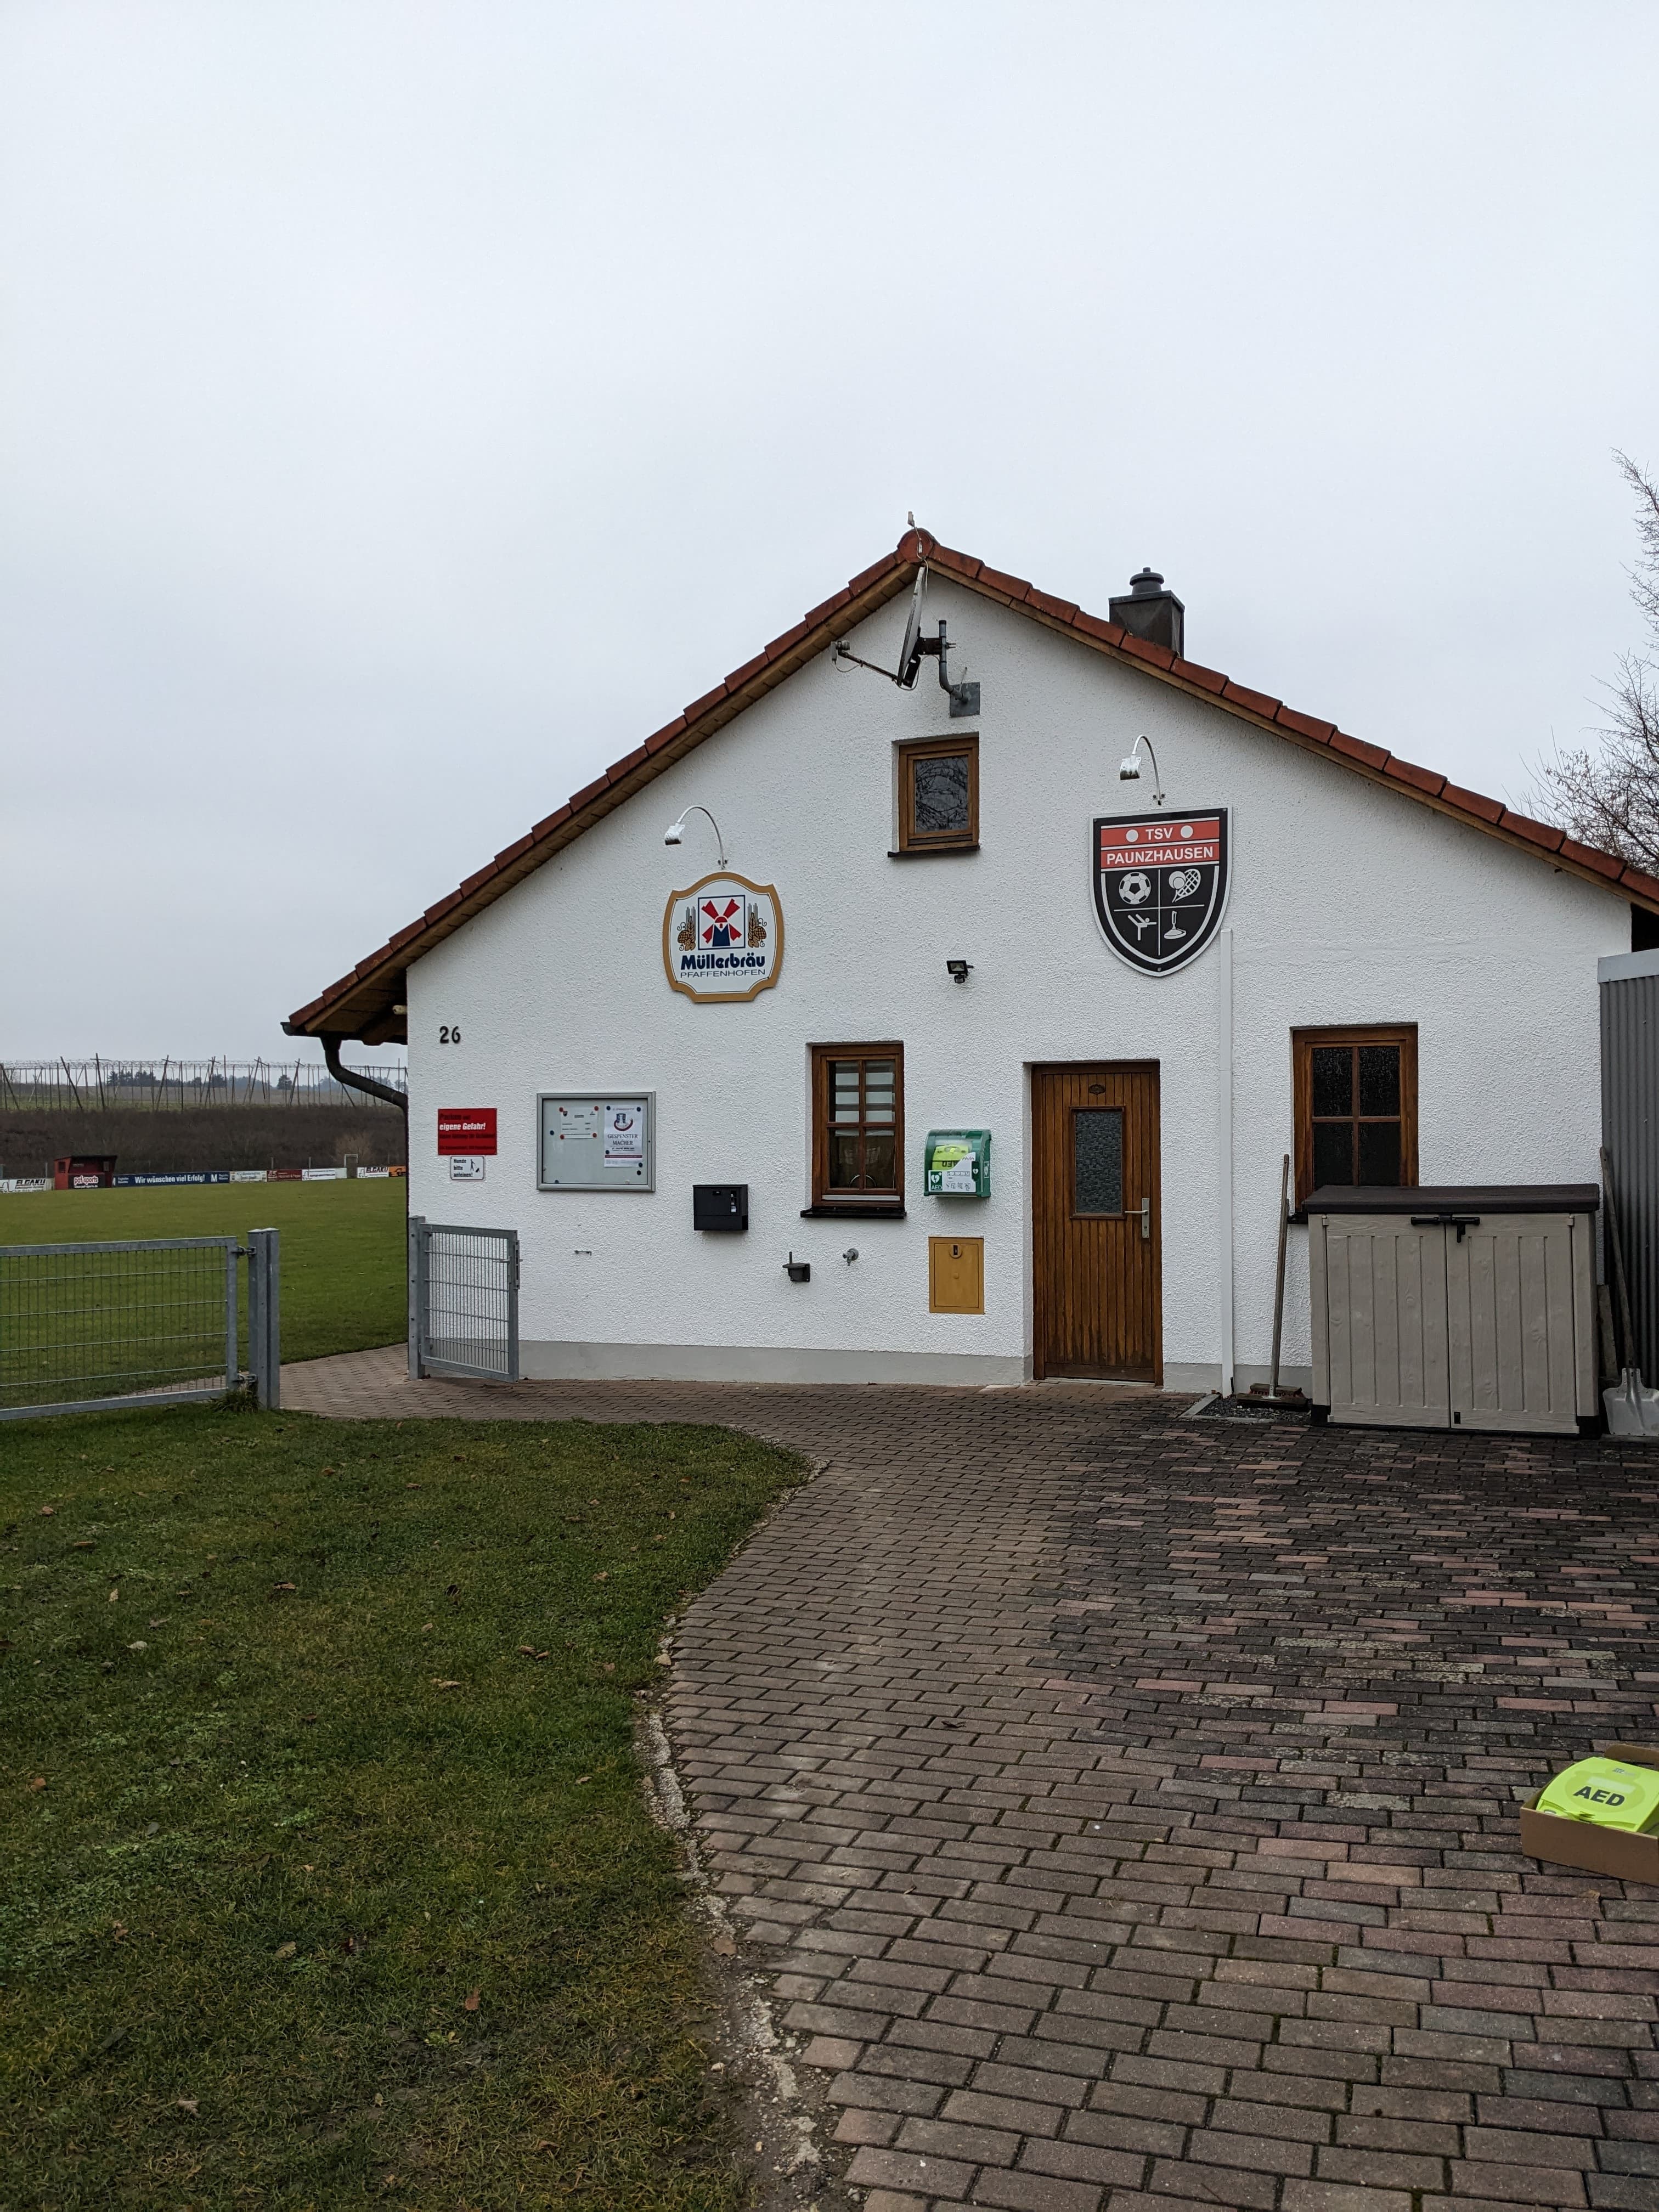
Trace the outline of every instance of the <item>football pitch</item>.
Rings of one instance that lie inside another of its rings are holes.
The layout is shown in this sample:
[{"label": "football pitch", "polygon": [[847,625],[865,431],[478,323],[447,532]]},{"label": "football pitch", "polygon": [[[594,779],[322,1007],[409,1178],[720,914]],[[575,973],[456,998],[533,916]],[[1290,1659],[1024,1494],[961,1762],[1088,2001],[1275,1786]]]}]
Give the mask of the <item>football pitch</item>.
[{"label": "football pitch", "polygon": [[247,1234],[253,1228],[276,1227],[281,1233],[281,1349],[287,1362],[402,1341],[406,1329],[406,1181],[396,1178],[323,1182],[157,1187],[0,1195],[0,1245]]}]

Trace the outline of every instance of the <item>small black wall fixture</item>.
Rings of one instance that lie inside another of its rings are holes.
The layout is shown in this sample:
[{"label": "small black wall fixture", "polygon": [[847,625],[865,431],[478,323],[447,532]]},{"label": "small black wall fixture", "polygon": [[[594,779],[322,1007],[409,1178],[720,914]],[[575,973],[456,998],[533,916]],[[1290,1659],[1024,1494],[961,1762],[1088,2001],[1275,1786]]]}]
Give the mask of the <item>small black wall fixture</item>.
[{"label": "small black wall fixture", "polygon": [[693,1185],[694,1227],[696,1231],[715,1233],[742,1233],[749,1229],[747,1184],[722,1186]]}]

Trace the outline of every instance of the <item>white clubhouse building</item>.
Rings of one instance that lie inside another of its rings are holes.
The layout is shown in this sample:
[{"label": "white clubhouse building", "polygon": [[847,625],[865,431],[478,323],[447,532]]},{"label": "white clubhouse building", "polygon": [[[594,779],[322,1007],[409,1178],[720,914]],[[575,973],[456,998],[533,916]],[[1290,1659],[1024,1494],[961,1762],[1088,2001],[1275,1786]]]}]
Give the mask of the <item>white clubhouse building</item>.
[{"label": "white clubhouse building", "polygon": [[[896,548],[302,1010],[289,1029],[329,1041],[408,1041],[410,1211],[519,1231],[521,1370],[527,1376],[1013,1384],[1053,1374],[1149,1379],[1188,1390],[1264,1378],[1269,1358],[1282,1156],[1291,1154],[1297,1200],[1317,1183],[1565,1184],[1595,1181],[1600,1133],[1597,959],[1652,942],[1659,882],[1182,657],[1182,608],[1149,572],[1100,619],[910,531]],[[1305,1228],[1291,1227],[1284,1349],[1290,1380],[1309,1372]],[[885,680],[910,639],[914,686]]]}]

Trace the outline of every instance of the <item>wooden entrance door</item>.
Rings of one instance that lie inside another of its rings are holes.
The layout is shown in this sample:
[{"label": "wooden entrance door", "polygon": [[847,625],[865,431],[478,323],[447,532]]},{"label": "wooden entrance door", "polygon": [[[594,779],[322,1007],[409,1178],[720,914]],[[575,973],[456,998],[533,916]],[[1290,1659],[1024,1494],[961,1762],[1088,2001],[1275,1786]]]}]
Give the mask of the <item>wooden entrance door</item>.
[{"label": "wooden entrance door", "polygon": [[1161,1381],[1158,1070],[1156,1064],[1114,1062],[1036,1066],[1032,1072],[1034,1304],[1035,1374]]}]

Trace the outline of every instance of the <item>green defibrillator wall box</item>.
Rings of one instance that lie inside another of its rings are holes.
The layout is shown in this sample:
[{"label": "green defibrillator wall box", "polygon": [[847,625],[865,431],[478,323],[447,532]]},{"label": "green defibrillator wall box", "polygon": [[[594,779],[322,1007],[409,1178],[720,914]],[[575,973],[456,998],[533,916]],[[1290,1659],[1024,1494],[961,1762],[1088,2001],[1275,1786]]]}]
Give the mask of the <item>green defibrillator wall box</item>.
[{"label": "green defibrillator wall box", "polygon": [[926,1192],[927,1195],[984,1197],[989,1196],[991,1133],[988,1130],[930,1130],[926,1139],[924,1161]]}]

